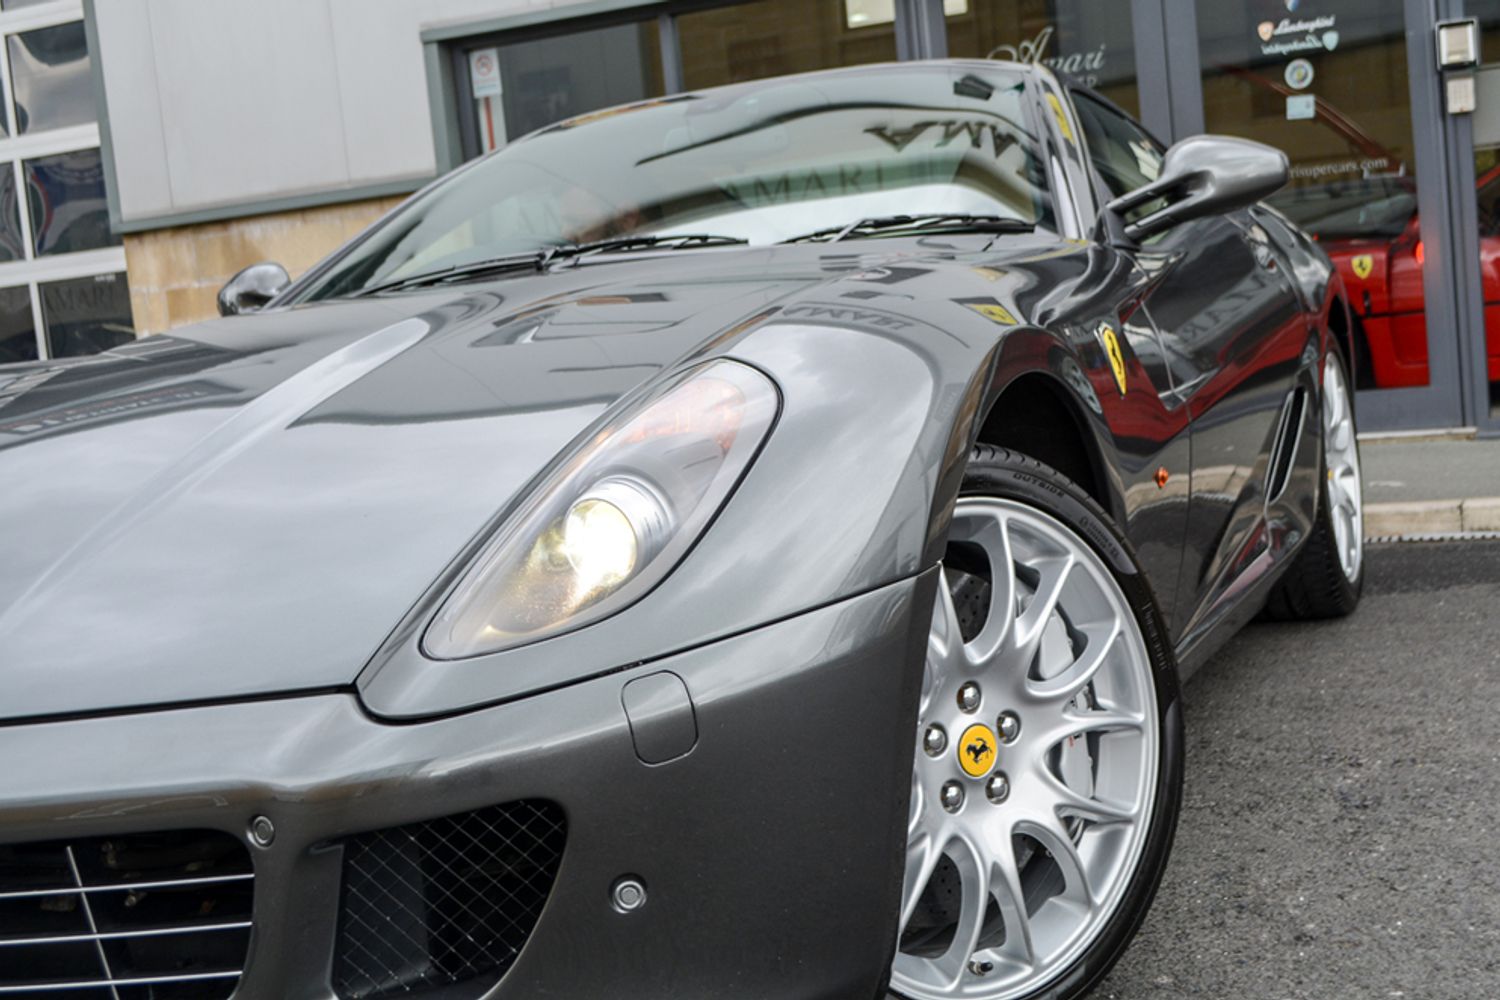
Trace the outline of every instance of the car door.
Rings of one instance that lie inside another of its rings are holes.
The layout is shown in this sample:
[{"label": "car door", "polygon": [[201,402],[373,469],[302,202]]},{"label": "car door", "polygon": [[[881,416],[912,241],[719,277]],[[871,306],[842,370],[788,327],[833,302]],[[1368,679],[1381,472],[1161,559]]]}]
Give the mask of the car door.
[{"label": "car door", "polygon": [[[1150,581],[1174,640],[1185,623],[1174,618],[1181,563],[1181,540],[1186,527],[1189,475],[1188,412],[1172,392],[1171,376],[1162,342],[1142,307],[1150,282],[1127,251],[1098,241],[1089,247],[1087,271],[1059,297],[1065,303],[1055,321],[1080,331],[1084,352],[1100,362],[1090,367],[1098,382],[1078,393],[1108,426],[1124,508],[1119,521]],[[1109,191],[1097,184],[1097,164],[1132,153],[1108,148],[1100,138],[1088,134],[1088,123],[1078,116],[1065,116],[1063,92],[1044,94],[1044,106],[1053,112],[1059,163],[1053,174],[1060,177],[1076,165],[1076,180],[1069,183],[1069,195],[1078,205],[1080,232],[1087,232]],[[1125,182],[1137,187],[1147,181],[1140,173]]]},{"label": "car door", "polygon": [[[1189,221],[1148,240],[1133,256],[1150,281],[1143,308],[1161,338],[1175,400],[1188,409],[1190,420],[1190,491],[1174,619],[1185,624],[1184,645],[1214,623],[1255,576],[1270,569],[1289,541],[1268,530],[1266,506],[1285,487],[1278,455],[1298,436],[1285,425],[1311,334],[1300,301],[1269,236],[1247,211]],[[1156,178],[1164,150],[1147,132],[1114,107],[1084,92],[1075,92],[1074,99],[1100,181],[1116,196]]]}]

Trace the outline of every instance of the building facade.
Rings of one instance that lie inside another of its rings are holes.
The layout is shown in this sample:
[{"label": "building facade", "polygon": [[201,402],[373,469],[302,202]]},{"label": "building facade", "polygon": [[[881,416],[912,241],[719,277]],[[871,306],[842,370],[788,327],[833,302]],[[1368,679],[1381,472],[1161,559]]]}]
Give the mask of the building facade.
[{"label": "building facade", "polygon": [[[432,177],[536,128],[611,105],[762,77],[861,63],[944,56],[1039,61],[1084,82],[1142,119],[1165,142],[1206,131],[1248,136],[1287,150],[1294,180],[1274,203],[1320,238],[1346,277],[1364,350],[1356,372],[1365,429],[1464,427],[1500,434],[1500,84],[1486,64],[1500,64],[1500,0],[450,0],[0,0],[0,77],[5,83],[0,192],[0,361],[83,353],[212,315],[216,290],[240,267],[269,258],[299,273]],[[1438,23],[1477,18],[1480,65],[1439,66]],[[1477,93],[1476,111],[1462,101],[1466,84]]]}]

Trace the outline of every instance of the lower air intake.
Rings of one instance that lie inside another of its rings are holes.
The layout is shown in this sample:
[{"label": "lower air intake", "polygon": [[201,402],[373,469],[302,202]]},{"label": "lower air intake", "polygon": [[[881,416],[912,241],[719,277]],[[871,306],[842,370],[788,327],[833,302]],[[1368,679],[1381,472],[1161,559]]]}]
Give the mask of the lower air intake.
[{"label": "lower air intake", "polygon": [[83,839],[0,845],[0,997],[96,1000],[216,1000],[230,996],[238,984],[246,956],[251,924],[253,877],[249,852],[238,838],[216,831],[175,831]]},{"label": "lower air intake", "polygon": [[[564,848],[566,825],[561,808],[552,802],[527,800],[357,836],[345,842],[343,895],[333,978],[334,989],[344,1000],[371,1000],[392,996],[476,996],[493,986],[509,970],[534,927],[553,886]],[[465,987],[458,995],[449,989],[461,984]]]}]

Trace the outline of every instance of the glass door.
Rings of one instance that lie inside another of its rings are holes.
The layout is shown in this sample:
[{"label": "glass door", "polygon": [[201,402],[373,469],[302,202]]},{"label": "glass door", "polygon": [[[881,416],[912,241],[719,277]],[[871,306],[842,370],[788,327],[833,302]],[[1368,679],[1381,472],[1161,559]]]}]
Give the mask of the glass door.
[{"label": "glass door", "polygon": [[[1426,273],[1443,263],[1423,230],[1423,199],[1441,199],[1441,161],[1436,159],[1437,127],[1425,103],[1437,93],[1429,60],[1414,45],[1430,46],[1430,12],[1408,0],[1196,0],[1205,132],[1245,136],[1286,150],[1291,160],[1292,183],[1269,201],[1320,241],[1344,279],[1354,317],[1354,375],[1365,427],[1454,425],[1460,419],[1456,341],[1448,324],[1435,322],[1430,300],[1442,300],[1440,276]],[[1417,40],[1408,39],[1408,19],[1421,9]]]}]

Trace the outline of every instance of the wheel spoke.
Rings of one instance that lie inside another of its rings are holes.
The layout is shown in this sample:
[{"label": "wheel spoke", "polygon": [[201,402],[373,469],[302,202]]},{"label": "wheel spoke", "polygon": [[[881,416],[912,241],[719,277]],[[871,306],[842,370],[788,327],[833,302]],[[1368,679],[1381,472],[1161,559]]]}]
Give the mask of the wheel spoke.
[{"label": "wheel spoke", "polygon": [[1130,822],[1136,818],[1137,807],[1117,804],[1077,792],[1043,767],[1043,782],[1056,800],[1055,807],[1058,813],[1083,819],[1099,824]]},{"label": "wheel spoke", "polygon": [[997,851],[992,870],[993,894],[1002,916],[1005,930],[1005,940],[999,949],[1000,953],[1012,961],[1024,966],[1034,966],[1036,958],[1031,919],[1027,911],[1023,887],[1012,835],[1007,835]]},{"label": "wheel spoke", "polygon": [[933,671],[934,687],[939,687],[951,672],[951,668],[961,656],[963,644],[956,607],[945,576],[939,585],[937,603],[934,613],[933,627],[929,635],[927,655]]},{"label": "wheel spoke", "polygon": [[1027,682],[1027,692],[1033,699],[1046,702],[1068,702],[1075,698],[1095,676],[1105,662],[1121,634],[1121,626],[1117,620],[1104,623],[1083,626],[1079,630],[1086,637],[1083,652],[1071,666],[1056,676],[1046,680]]},{"label": "wheel spoke", "polygon": [[988,517],[983,522],[971,526],[967,539],[983,549],[990,568],[990,597],[984,624],[979,633],[962,650],[970,666],[987,664],[1010,634],[1014,618],[1015,598],[1015,570],[1008,522],[1004,518]]},{"label": "wheel spoke", "polygon": [[936,848],[934,839],[924,832],[910,842],[907,849],[906,865],[903,883],[903,902],[898,932],[903,934],[942,856],[942,852]]},{"label": "wheel spoke", "polygon": [[961,872],[961,896],[959,921],[949,948],[935,963],[951,989],[960,982],[978,946],[991,896],[991,863],[983,856],[985,852],[961,838],[953,841],[954,859]]},{"label": "wheel spoke", "polygon": [[1028,669],[1036,652],[1047,625],[1058,606],[1075,563],[1072,554],[1040,559],[1029,565],[1040,577],[1035,593],[1023,613],[1017,618],[1012,633],[1011,643],[1017,657],[1016,662]]},{"label": "wheel spoke", "polygon": [[1027,835],[1038,841],[1047,851],[1060,868],[1066,886],[1061,898],[1086,910],[1094,906],[1095,898],[1093,888],[1089,883],[1085,867],[1076,845],[1058,816],[1053,814],[1029,818],[1020,828]]}]

